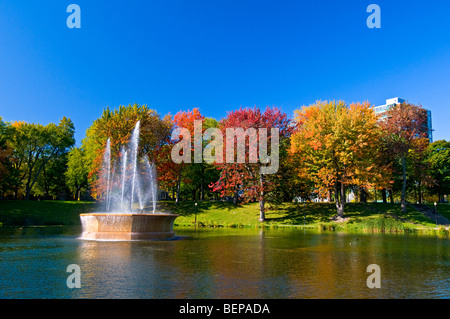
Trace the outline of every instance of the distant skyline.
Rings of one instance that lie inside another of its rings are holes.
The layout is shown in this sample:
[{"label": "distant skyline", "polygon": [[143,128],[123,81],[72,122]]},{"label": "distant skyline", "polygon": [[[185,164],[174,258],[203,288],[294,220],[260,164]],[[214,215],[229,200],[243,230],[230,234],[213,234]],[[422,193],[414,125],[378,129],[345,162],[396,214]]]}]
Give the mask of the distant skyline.
[{"label": "distant skyline", "polygon": [[[343,100],[348,103],[368,101],[375,106],[385,104],[385,99],[399,97],[432,111],[433,140],[450,139],[449,111],[450,91],[450,38],[449,1],[414,1],[391,0],[333,1],[329,0],[307,1],[232,0],[226,1],[202,0],[126,1],[26,1],[0,1],[0,116],[5,121],[22,121],[45,124],[58,121],[65,115],[75,123],[77,145],[81,144],[86,130],[107,106],[111,108],[135,103],[148,105],[162,115],[198,107],[205,116],[221,119],[229,111],[242,107],[276,105],[292,117],[294,110],[319,100]],[[366,24],[368,4],[377,3],[381,9],[381,29],[369,29]],[[81,29],[68,29],[66,7],[72,3],[78,4],[81,9]]]}]

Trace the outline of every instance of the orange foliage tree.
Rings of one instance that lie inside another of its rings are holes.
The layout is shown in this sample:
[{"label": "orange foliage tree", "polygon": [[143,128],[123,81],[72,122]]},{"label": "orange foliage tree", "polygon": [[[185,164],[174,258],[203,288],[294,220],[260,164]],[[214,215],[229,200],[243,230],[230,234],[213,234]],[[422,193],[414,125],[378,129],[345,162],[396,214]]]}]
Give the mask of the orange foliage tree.
[{"label": "orange foliage tree", "polygon": [[309,179],[313,182],[316,189],[324,195],[329,191],[334,190],[337,216],[342,219],[344,215],[345,193],[346,186],[355,185],[364,188],[372,187],[377,183],[383,183],[383,176],[378,165],[380,130],[377,124],[378,119],[369,103],[354,103],[347,105],[343,102],[327,101],[319,102],[296,111],[296,127],[291,140],[291,154],[298,160],[298,174],[305,179]]},{"label": "orange foliage tree", "polygon": [[82,142],[82,147],[86,155],[86,161],[89,168],[89,172],[88,177],[92,192],[92,196],[97,199],[101,198],[104,191],[106,183],[101,180],[101,169],[104,151],[108,138],[110,138],[111,152],[111,158],[117,158],[121,156],[120,149],[129,142],[133,129],[137,122],[140,121],[140,139],[138,151],[140,155],[145,154],[149,157],[149,162],[157,162],[158,153],[168,143],[172,126],[170,115],[166,115],[163,119],[155,110],[150,109],[145,105],[131,104],[128,106],[120,106],[116,109],[112,110],[106,107],[101,117],[94,121],[92,125],[87,130],[85,139]]}]

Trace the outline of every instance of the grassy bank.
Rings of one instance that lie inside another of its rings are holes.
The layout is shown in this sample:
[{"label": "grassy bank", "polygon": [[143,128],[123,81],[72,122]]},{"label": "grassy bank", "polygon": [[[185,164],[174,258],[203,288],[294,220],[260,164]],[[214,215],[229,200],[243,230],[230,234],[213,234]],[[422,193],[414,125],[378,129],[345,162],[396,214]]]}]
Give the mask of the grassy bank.
[{"label": "grassy bank", "polygon": [[96,204],[92,202],[60,201],[28,201],[0,200],[0,222],[5,226],[38,226],[61,225],[71,226],[76,225],[80,225],[80,221],[79,214],[86,212],[91,212],[95,210]]},{"label": "grassy bank", "polygon": [[[198,202],[196,207],[194,202],[181,202],[178,206],[171,202],[159,202],[160,210],[181,214],[176,221],[177,226],[193,226],[196,220],[198,226],[219,227],[300,227],[328,230],[386,232],[401,232],[434,231],[435,223],[416,210],[410,207],[403,213],[399,204],[367,203],[347,203],[345,216],[348,220],[343,223],[332,222],[331,218],[337,213],[334,203],[285,203],[268,209],[266,213],[266,220],[262,223],[258,222],[259,214],[259,203],[251,203],[235,206],[231,203],[219,202]],[[445,204],[441,204],[443,212]]]},{"label": "grassy bank", "polygon": [[[438,214],[439,214],[447,218],[448,219],[450,219],[450,204],[437,204],[437,210]],[[434,204],[427,204],[427,205],[430,209],[434,210]]]},{"label": "grassy bank", "polygon": [[[401,232],[432,231],[435,226],[434,222],[409,206],[407,212],[403,214],[399,204],[367,203],[350,203],[346,205],[346,221],[342,223],[332,222],[331,217],[335,215],[336,211],[334,203],[284,203],[275,207],[268,207],[266,214],[266,220],[262,223],[258,221],[259,215],[259,203],[251,203],[235,206],[231,203],[216,201],[197,202],[197,206],[191,201],[182,202],[177,205],[171,201],[163,201],[158,203],[158,211],[176,213],[181,216],[176,219],[175,224],[181,226],[194,226],[196,221],[198,227],[301,227],[325,230],[360,231],[375,232]],[[79,214],[95,211],[97,205],[91,202],[57,201],[0,201],[0,223],[6,226],[57,225],[80,225]],[[444,215],[446,212],[450,213],[450,206],[446,204],[438,204],[438,211]]]}]

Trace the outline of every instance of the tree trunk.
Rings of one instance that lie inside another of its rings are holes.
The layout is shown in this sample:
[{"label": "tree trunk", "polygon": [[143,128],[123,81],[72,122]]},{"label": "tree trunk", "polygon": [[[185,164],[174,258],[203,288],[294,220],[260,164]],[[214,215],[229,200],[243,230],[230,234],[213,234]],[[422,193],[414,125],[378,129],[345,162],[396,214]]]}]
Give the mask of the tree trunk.
[{"label": "tree trunk", "polygon": [[345,191],[343,183],[336,182],[335,187],[335,200],[337,211],[337,216],[343,218],[344,210],[345,195]]},{"label": "tree trunk", "polygon": [[205,170],[204,165],[202,162],[201,171],[201,185],[200,196],[200,200],[203,201],[204,199],[204,183],[205,181],[204,174],[205,176],[204,172]]},{"label": "tree trunk", "polygon": [[180,199],[180,195],[181,181],[181,168],[179,171],[177,186],[176,193],[176,204],[178,204]]},{"label": "tree trunk", "polygon": [[260,174],[260,199],[259,197],[260,214],[259,221],[261,222],[265,220],[265,202],[264,183],[264,175],[262,174]]},{"label": "tree trunk", "polygon": [[406,212],[406,163],[404,155],[402,158],[403,176],[403,181],[401,199],[401,206],[402,212]]},{"label": "tree trunk", "polygon": [[360,190],[360,202],[363,203],[367,203],[367,193],[364,188],[361,187]]},{"label": "tree trunk", "polygon": [[233,200],[233,204],[236,206],[238,203],[239,188],[237,184],[235,186],[235,192]]},{"label": "tree trunk", "polygon": [[382,193],[382,197],[383,203],[387,203],[387,193],[386,189],[383,188],[381,191]]},{"label": "tree trunk", "polygon": [[[31,188],[30,185],[32,176],[32,172],[34,165],[34,163],[32,163],[32,154],[33,153],[29,152],[28,161],[29,165],[28,170],[28,174],[27,181],[25,187],[25,193],[26,191],[25,198],[27,200],[29,200],[30,192]],[[37,153],[40,154],[40,153],[41,152]]]},{"label": "tree trunk", "polygon": [[418,190],[418,200],[419,204],[422,204],[423,200],[423,196],[422,192],[421,181],[419,181]]},{"label": "tree trunk", "polygon": [[36,163],[39,158],[40,151],[36,157],[36,162],[31,166],[30,167],[28,179],[26,186],[26,200],[29,200],[29,198],[31,190],[36,182],[39,175],[40,175],[41,171],[44,167],[49,161],[52,158],[58,153],[58,148],[54,148],[48,158],[44,160],[43,161],[39,167],[32,181],[32,175],[33,168]]}]

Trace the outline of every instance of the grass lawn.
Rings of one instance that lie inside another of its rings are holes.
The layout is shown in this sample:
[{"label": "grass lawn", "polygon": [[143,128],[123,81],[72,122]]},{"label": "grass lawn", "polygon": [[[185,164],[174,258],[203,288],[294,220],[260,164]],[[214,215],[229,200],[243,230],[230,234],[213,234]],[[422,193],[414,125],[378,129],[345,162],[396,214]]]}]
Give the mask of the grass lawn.
[{"label": "grass lawn", "polygon": [[[335,203],[284,203],[266,210],[266,219],[263,225],[271,227],[293,226],[310,227],[326,229],[347,230],[412,231],[416,229],[436,227],[433,221],[409,206],[404,214],[399,204],[367,203],[347,203],[345,210],[345,217],[349,218],[348,222],[342,223],[331,222],[330,218],[336,214]],[[259,221],[259,203],[251,203],[235,206],[231,203],[221,202],[197,202],[197,209],[192,201],[187,201],[176,205],[172,202],[159,202],[159,210],[180,214],[175,223],[181,226],[193,226],[196,218],[198,225],[216,227],[258,227],[262,225]]]},{"label": "grass lawn", "polygon": [[[335,203],[284,203],[275,207],[266,206],[266,220],[262,223],[258,221],[259,215],[259,203],[251,203],[235,206],[231,203],[218,201],[199,201],[197,207],[193,201],[182,201],[177,205],[171,201],[160,201],[158,205],[158,211],[175,213],[181,215],[175,221],[175,225],[182,226],[194,226],[196,220],[198,226],[219,227],[286,227],[290,226],[305,227],[327,230],[360,231],[375,231],[398,232],[414,231],[418,229],[429,230],[435,227],[434,222],[409,206],[406,213],[402,212],[399,204],[368,203],[347,203],[345,209],[345,217],[349,220],[343,223],[332,222],[330,218],[336,214]],[[58,201],[19,201],[1,200],[0,205],[0,223],[6,226],[63,225],[71,226],[80,224],[79,214],[83,213],[94,212],[97,206],[94,202]],[[438,209],[441,214],[450,217],[450,206],[446,204],[439,204]]]},{"label": "grass lawn", "polygon": [[65,225],[69,226],[76,225],[80,225],[80,221],[79,214],[86,212],[91,212],[95,210],[96,204],[92,202],[88,202],[66,201],[27,201],[5,200],[0,200],[0,223],[6,226],[32,226],[55,225]]},{"label": "grass lawn", "polygon": [[[437,203],[437,210],[438,214],[439,214],[447,218],[448,219],[450,219],[450,204],[439,203],[438,205]],[[427,206],[434,210],[434,204],[427,204]]]}]

